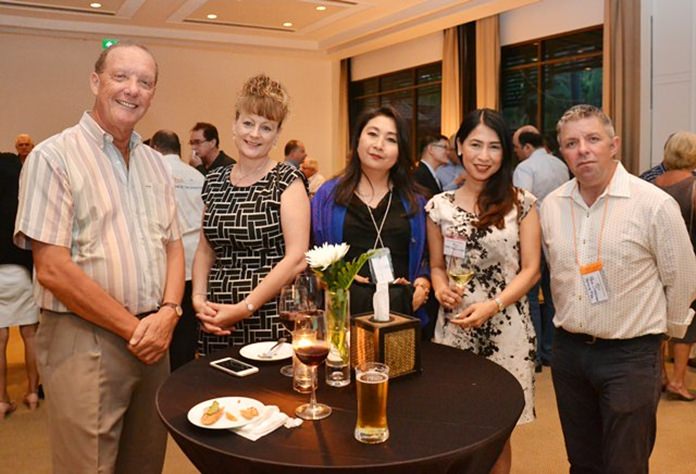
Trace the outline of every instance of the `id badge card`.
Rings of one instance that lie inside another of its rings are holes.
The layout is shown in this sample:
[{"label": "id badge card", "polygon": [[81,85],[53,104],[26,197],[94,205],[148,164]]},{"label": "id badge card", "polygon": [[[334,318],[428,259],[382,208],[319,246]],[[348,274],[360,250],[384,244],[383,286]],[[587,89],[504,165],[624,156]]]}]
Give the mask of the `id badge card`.
[{"label": "id badge card", "polygon": [[602,269],[602,263],[598,261],[580,267],[580,272],[586,294],[592,304],[597,304],[608,300],[608,288]]},{"label": "id badge card", "polygon": [[444,249],[443,251],[444,255],[458,258],[462,258],[462,259],[466,257],[466,240],[449,237],[444,237]]},{"label": "id badge card", "polygon": [[375,250],[374,254],[369,258],[369,263],[372,281],[376,283],[384,282],[389,283],[393,282],[395,278],[394,277],[393,266],[389,248],[381,248]]}]

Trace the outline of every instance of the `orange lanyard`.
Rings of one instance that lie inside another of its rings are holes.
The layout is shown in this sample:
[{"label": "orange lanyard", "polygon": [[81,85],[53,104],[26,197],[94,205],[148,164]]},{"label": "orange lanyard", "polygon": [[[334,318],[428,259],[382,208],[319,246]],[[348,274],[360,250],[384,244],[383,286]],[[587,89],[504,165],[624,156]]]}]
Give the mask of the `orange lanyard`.
[{"label": "orange lanyard", "polygon": [[[569,201],[570,205],[573,233],[573,241],[575,257],[576,262],[579,268],[583,267],[580,262],[577,245],[577,240],[576,233],[577,235],[576,222],[575,224],[576,218],[574,208],[574,200],[571,192],[571,198]],[[597,252],[597,262],[601,265],[601,257],[602,241],[608,206],[608,195],[606,195],[603,213],[598,237]],[[577,190],[577,184],[576,186],[573,191]]]}]

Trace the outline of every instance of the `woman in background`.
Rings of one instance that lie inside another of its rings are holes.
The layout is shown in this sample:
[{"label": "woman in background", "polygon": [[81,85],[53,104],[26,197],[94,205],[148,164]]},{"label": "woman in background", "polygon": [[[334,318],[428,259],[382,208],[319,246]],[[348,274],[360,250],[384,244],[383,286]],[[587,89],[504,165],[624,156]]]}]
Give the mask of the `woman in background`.
[{"label": "woman in background", "polygon": [[273,161],[268,154],[276,143],[288,110],[288,96],[283,86],[264,75],[259,75],[247,80],[237,101],[234,128],[234,142],[237,148],[237,163],[211,171],[207,176],[202,193],[205,208],[203,217],[202,234],[193,264],[192,282],[193,304],[202,327],[200,351],[204,355],[230,346],[277,339],[282,331],[277,314],[277,297],[282,287],[292,281],[306,266],[304,254],[308,249],[310,215],[309,200],[302,172],[287,164]]},{"label": "woman in background", "polygon": [[[430,291],[427,263],[424,258],[426,248],[424,200],[412,176],[412,162],[405,125],[396,111],[389,106],[365,112],[359,120],[351,143],[352,152],[346,167],[339,176],[324,183],[312,200],[312,228],[315,244],[347,242],[351,247],[345,259],[350,260],[369,250],[383,248],[389,249],[395,279],[390,286],[390,310],[406,314],[419,316],[423,327],[428,321],[423,305]],[[369,265],[364,265],[351,288],[351,315],[372,311],[372,296],[375,290],[375,282],[371,280]]]},{"label": "woman in background", "polygon": [[[493,110],[481,109],[469,113],[464,119],[455,138],[468,177],[457,190],[444,192],[431,199],[426,206],[431,273],[435,295],[441,306],[435,329],[434,342],[474,352],[502,366],[515,376],[524,389],[525,405],[519,424],[534,420],[534,387],[535,339],[526,294],[540,276],[540,225],[533,195],[512,185],[513,162],[511,136],[502,116]],[[473,276],[462,290],[450,284],[446,265],[454,258],[468,259]],[[509,473],[511,466],[511,446],[508,440],[491,473]]]},{"label": "woman in background", "polygon": [[[678,203],[690,234],[692,245],[696,251],[696,183],[696,179],[692,172],[696,167],[696,134],[688,132],[678,132],[671,136],[665,146],[663,163],[666,169],[665,173],[655,179],[655,184],[672,196]],[[696,340],[696,316],[688,328],[684,338],[678,339],[674,338],[669,341],[673,344],[674,365],[671,379],[667,378],[666,372],[663,367],[663,376],[666,380],[665,389],[670,399],[685,401],[694,401],[696,397],[687,388],[685,379],[690,351],[693,344]],[[696,301],[691,303],[691,308],[696,310]]]}]

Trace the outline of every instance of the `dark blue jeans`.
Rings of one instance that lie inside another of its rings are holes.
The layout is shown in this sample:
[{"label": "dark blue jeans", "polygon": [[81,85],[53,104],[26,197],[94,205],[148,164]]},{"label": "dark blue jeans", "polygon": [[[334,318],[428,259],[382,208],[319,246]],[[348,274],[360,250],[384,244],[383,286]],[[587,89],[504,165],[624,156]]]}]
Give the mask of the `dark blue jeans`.
[{"label": "dark blue jeans", "polygon": [[648,473],[650,455],[654,445],[656,430],[656,412],[660,394],[660,364],[659,351],[661,335],[651,335],[625,340],[599,340],[592,344],[586,336],[570,334],[561,329],[557,329],[553,347],[552,376],[565,443],[572,474],[588,473],[599,474],[635,474]]},{"label": "dark blue jeans", "polygon": [[[550,288],[550,275],[548,267],[542,254],[540,270],[541,270],[541,277],[539,282],[532,287],[528,294],[532,322],[535,330],[537,344],[536,349],[536,361],[538,364],[543,362],[550,363],[552,359],[552,348],[555,329],[553,323],[553,319],[555,311]],[[540,305],[538,296],[540,286],[544,300],[544,304]]]}]

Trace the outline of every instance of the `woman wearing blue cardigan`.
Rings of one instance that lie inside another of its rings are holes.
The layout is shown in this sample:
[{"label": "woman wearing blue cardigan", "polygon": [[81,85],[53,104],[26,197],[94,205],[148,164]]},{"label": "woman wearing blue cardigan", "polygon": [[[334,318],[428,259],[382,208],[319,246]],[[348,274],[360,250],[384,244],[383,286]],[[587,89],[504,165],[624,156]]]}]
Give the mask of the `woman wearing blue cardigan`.
[{"label": "woman wearing blue cardigan", "polygon": [[[426,239],[424,205],[425,200],[412,177],[411,155],[406,134],[407,129],[398,113],[389,106],[366,112],[359,120],[351,144],[352,154],[346,168],[339,176],[328,181],[321,186],[312,200],[312,231],[315,244],[347,242],[351,247],[346,259],[355,258],[365,251],[384,248],[388,250],[395,279],[390,285],[390,307],[392,311],[417,316],[424,327],[429,319],[424,306],[430,292],[430,283],[426,252]],[[372,296],[376,287],[370,276],[369,265],[365,265],[351,288],[351,315],[372,311]]]}]

